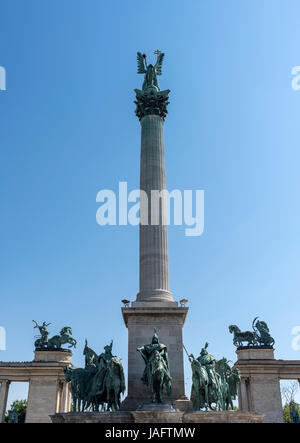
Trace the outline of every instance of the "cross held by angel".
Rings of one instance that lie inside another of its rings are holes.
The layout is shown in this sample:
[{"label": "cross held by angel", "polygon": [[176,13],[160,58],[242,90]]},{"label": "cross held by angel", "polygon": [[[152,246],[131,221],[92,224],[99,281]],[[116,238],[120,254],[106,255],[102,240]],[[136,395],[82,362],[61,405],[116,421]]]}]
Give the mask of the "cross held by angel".
[{"label": "cross held by angel", "polygon": [[154,66],[151,64],[147,64],[147,58],[146,54],[142,54],[141,52],[137,52],[137,59],[138,69],[137,74],[145,74],[142,89],[144,91],[149,91],[153,90],[156,92],[160,91],[157,79],[157,75],[162,75],[162,64],[165,54],[160,52],[159,50],[156,50],[155,53],[157,56],[157,60]]}]

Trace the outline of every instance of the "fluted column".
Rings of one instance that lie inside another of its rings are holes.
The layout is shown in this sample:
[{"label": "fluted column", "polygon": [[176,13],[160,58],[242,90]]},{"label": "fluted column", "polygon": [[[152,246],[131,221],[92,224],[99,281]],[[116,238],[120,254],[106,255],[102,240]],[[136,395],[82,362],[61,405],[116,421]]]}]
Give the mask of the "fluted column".
[{"label": "fluted column", "polygon": [[6,411],[8,394],[9,390],[10,382],[9,380],[1,380],[0,393],[0,423],[3,423],[5,418],[5,413]]},{"label": "fluted column", "polygon": [[[137,301],[152,301],[167,302],[174,301],[169,289],[168,237],[168,230],[166,222],[166,195],[160,191],[166,191],[166,183],[163,130],[164,118],[167,113],[166,108],[169,90],[147,98],[148,103],[139,103],[141,130],[140,188],[146,194],[147,200],[141,195],[140,222],[140,246],[139,277],[139,292],[137,296]],[[162,194],[153,195],[152,191],[158,191]],[[164,112],[158,111],[163,108]],[[152,106],[149,106],[149,99]],[[148,111],[143,113],[143,109]]]}]

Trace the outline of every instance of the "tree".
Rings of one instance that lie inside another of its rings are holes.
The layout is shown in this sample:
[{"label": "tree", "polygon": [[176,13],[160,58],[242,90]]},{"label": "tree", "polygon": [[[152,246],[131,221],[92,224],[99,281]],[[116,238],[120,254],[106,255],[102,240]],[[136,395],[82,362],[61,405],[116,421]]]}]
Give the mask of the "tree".
[{"label": "tree", "polygon": [[289,384],[289,385],[282,387],[281,392],[281,394],[284,400],[285,400],[285,404],[289,404],[294,401],[295,396],[299,388],[299,383],[296,381],[294,381]]},{"label": "tree", "polygon": [[9,416],[12,410],[15,409],[18,415],[18,423],[24,423],[25,421],[26,412],[27,406],[27,400],[15,400],[11,405],[9,410],[7,412],[5,417],[5,421],[7,424],[9,420]]},{"label": "tree", "polygon": [[290,411],[290,407],[292,403],[294,404],[295,408],[298,412],[300,415],[300,406],[295,401],[295,396],[299,388],[299,385],[297,381],[292,381],[289,385],[282,387],[281,392],[282,397],[284,401],[283,414],[285,423],[291,423]]},{"label": "tree", "polygon": [[[288,404],[286,403],[283,409],[284,423],[291,423],[290,410],[290,404]],[[298,412],[300,416],[300,405],[296,403],[294,403],[295,408]]]}]

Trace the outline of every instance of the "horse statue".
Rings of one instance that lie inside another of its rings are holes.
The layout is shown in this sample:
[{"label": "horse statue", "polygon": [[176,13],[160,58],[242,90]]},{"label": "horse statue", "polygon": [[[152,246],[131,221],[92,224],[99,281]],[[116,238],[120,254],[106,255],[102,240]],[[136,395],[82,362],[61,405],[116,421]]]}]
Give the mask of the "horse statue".
[{"label": "horse statue", "polygon": [[151,394],[152,402],[162,403],[162,393],[164,388],[166,388],[167,394],[171,395],[171,377],[170,373],[167,346],[159,342],[157,331],[155,328],[151,343],[142,346],[136,349],[141,355],[145,363],[143,375],[141,379],[143,383],[151,389]]},{"label": "horse statue", "polygon": [[216,371],[220,374],[221,380],[221,386],[224,405],[224,409],[227,410],[231,407],[232,411],[234,407],[233,402],[237,395],[237,386],[240,381],[240,372],[238,368],[232,369],[229,365],[229,361],[224,357],[216,363]]},{"label": "horse statue", "polygon": [[151,379],[150,384],[152,395],[152,403],[163,403],[162,397],[162,393],[165,386],[168,395],[172,394],[171,393],[171,379],[168,372],[164,359],[159,351],[155,351],[152,355],[149,360],[149,367],[151,375]]},{"label": "horse statue", "polygon": [[103,410],[110,411],[115,411],[119,410],[121,401],[120,398],[125,391],[125,380],[124,373],[121,361],[118,357],[112,355],[112,343],[108,346],[104,346],[105,352],[98,355],[89,347],[86,339],[83,354],[85,357],[85,368],[65,368],[65,376],[67,382],[71,382],[71,391],[74,410],[79,410],[82,412],[88,410],[96,411]]},{"label": "horse statue", "polygon": [[119,410],[120,406],[120,399],[121,393],[124,394],[125,390],[125,380],[123,368],[120,359],[115,356],[110,360],[108,361],[107,366],[107,371],[104,380],[104,390],[106,393],[106,402],[109,408],[115,411]]},{"label": "horse statue", "polygon": [[229,405],[233,411],[233,400],[235,400],[237,396],[237,386],[240,381],[241,377],[240,376],[240,370],[237,368],[233,368],[235,369],[231,369],[231,372],[228,378],[229,391],[229,395],[228,399],[224,400],[226,401],[226,409],[229,409]]},{"label": "horse statue", "polygon": [[61,346],[68,343],[69,344],[68,348],[72,347],[76,348],[77,341],[72,337],[72,331],[71,327],[67,326],[60,331],[60,335],[56,335],[49,339],[48,340],[47,347],[50,349],[57,349],[61,348]]},{"label": "horse statue", "polygon": [[242,347],[244,342],[248,342],[246,346],[251,346],[264,347],[262,346],[272,347],[275,342],[274,338],[270,334],[269,329],[267,323],[263,321],[259,321],[257,316],[255,317],[252,324],[253,331],[247,331],[243,332],[235,325],[229,325],[229,332],[234,334],[233,340],[233,344],[238,347]]},{"label": "horse statue", "polygon": [[204,407],[207,412],[209,403],[208,396],[208,388],[209,380],[205,369],[198,360],[194,358],[193,354],[189,355],[189,360],[191,364],[192,372],[192,378],[191,401],[192,401],[194,410],[197,411],[201,410]]},{"label": "horse statue", "polygon": [[64,367],[64,372],[65,376],[65,380],[68,384],[70,381],[70,389],[72,400],[72,405],[73,411],[83,412],[86,408],[88,406],[87,397],[88,386],[90,382],[90,373],[83,368]]},{"label": "horse statue", "polygon": [[192,379],[193,381],[191,393],[191,400],[193,404],[194,410],[200,410],[204,408],[207,412],[208,408],[215,411],[218,410],[225,410],[225,394],[227,390],[227,384],[225,378],[221,376],[221,372],[219,369],[220,365],[214,357],[214,356],[207,352],[208,343],[202,348],[198,358],[195,358],[193,354],[189,354],[184,346],[183,346],[188,356],[192,370]]},{"label": "horse statue", "polygon": [[[211,410],[214,411],[219,410],[217,411],[225,410],[225,405],[223,395],[223,388],[222,383],[221,376],[215,371],[213,380],[210,380],[208,387],[208,405]],[[214,402],[215,406],[212,406]]]},{"label": "horse statue", "polygon": [[238,346],[236,347],[242,346],[243,342],[247,342],[247,346],[253,345],[257,345],[257,337],[255,333],[251,331],[241,331],[237,325],[230,325],[229,328],[229,332],[234,334],[233,341],[234,346]]}]

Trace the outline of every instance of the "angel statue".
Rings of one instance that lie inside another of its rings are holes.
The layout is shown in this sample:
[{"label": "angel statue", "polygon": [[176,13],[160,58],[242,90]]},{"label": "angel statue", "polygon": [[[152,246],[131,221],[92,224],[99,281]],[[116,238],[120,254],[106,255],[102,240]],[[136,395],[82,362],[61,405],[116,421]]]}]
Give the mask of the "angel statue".
[{"label": "angel statue", "polygon": [[160,91],[157,79],[157,75],[162,75],[162,64],[165,54],[157,50],[155,53],[157,56],[157,60],[155,65],[149,64],[148,66],[146,58],[146,54],[142,54],[141,52],[137,52],[138,74],[145,74],[144,80],[142,88],[143,91],[154,90],[156,92]]}]

